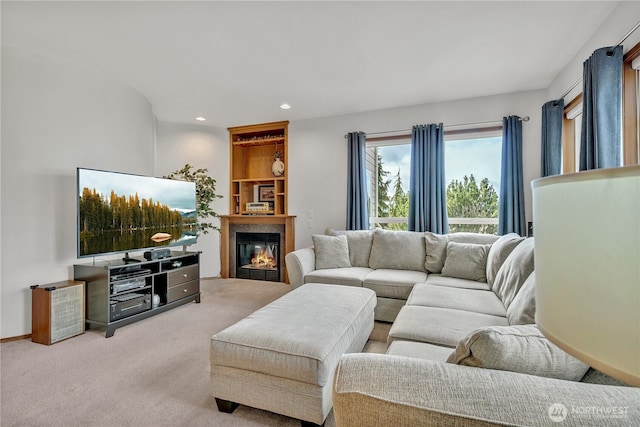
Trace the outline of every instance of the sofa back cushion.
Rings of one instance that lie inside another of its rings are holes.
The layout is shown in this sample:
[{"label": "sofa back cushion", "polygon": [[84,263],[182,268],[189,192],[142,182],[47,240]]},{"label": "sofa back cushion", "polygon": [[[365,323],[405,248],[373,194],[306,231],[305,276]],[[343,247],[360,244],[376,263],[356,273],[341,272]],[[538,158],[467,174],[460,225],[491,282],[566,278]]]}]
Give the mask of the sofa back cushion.
[{"label": "sofa back cushion", "polygon": [[507,309],[507,318],[510,325],[514,325],[535,324],[535,271],[533,271],[526,280]]},{"label": "sofa back cushion", "polygon": [[482,282],[486,282],[486,270],[487,258],[491,245],[485,245],[469,243],[463,243],[449,242],[447,245],[447,251],[445,263],[442,269],[442,275],[452,277]]},{"label": "sofa back cushion", "polygon": [[342,230],[326,229],[325,234],[332,236],[345,235],[347,239],[351,266],[356,267],[369,267],[369,262],[373,241],[373,230]]},{"label": "sofa back cushion", "polygon": [[500,237],[496,242],[492,244],[487,258],[486,273],[487,283],[491,286],[493,285],[496,275],[503,263],[510,254],[525,238],[515,233],[510,233]]},{"label": "sofa back cushion", "polygon": [[347,237],[343,235],[339,236],[316,235],[312,235],[315,253],[315,267],[317,270],[324,269],[351,267],[348,248]]},{"label": "sofa back cushion", "polygon": [[494,292],[502,301],[507,310],[525,281],[534,270],[534,238],[527,238],[516,247],[507,258],[497,273],[492,288]]},{"label": "sofa back cushion", "polygon": [[520,325],[516,326],[499,326],[478,328],[458,343],[454,351],[447,360],[448,363],[491,369],[501,370],[545,377],[574,381],[580,381],[588,370],[589,366],[565,352],[549,341],[538,329],[535,325]]},{"label": "sofa back cushion", "polygon": [[425,272],[425,252],[424,233],[405,231],[393,231],[374,229],[373,243],[369,263],[369,268],[380,269],[391,269],[421,271]]},{"label": "sofa back cushion", "polygon": [[430,273],[441,273],[444,266],[447,253],[447,246],[448,242],[482,244],[492,244],[499,238],[494,235],[475,233],[462,232],[458,233],[442,234],[438,234],[430,232],[424,233],[426,255],[424,265],[425,269]]}]

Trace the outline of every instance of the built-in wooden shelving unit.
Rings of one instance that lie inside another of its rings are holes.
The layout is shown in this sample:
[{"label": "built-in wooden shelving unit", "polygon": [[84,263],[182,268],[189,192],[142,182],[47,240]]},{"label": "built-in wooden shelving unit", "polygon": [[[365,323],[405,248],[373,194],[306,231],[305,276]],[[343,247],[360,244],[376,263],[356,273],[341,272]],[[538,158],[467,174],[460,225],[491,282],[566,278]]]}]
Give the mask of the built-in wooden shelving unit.
[{"label": "built-in wooden shelving unit", "polygon": [[[230,215],[287,215],[287,195],[288,187],[287,178],[288,152],[287,148],[288,138],[288,121],[233,127],[229,128],[231,185],[230,210]],[[284,164],[284,170],[281,176],[275,176],[272,169],[277,153]],[[252,211],[247,208],[247,203],[254,203],[265,202],[269,203],[269,209],[262,211]]]}]

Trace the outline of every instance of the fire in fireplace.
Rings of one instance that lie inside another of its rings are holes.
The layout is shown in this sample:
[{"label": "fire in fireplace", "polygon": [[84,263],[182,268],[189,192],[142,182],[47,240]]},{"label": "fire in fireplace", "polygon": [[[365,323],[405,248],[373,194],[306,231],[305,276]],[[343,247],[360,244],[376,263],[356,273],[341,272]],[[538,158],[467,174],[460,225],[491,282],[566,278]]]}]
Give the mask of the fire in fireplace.
[{"label": "fire in fireplace", "polygon": [[258,280],[273,281],[280,281],[280,268],[279,257],[280,233],[236,233],[236,277]]}]

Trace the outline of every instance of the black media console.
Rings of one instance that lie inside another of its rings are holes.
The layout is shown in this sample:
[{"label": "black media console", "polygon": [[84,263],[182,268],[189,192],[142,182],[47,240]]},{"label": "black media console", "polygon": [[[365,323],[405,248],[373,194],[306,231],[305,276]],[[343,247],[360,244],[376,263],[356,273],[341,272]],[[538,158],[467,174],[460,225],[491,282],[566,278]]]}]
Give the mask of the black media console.
[{"label": "black media console", "polygon": [[86,281],[86,320],[87,328],[93,326],[106,327],[106,337],[112,337],[117,328],[160,313],[193,301],[200,303],[199,270],[199,252],[173,252],[166,258],[127,264],[119,259],[89,264],[74,265],[74,280]]}]

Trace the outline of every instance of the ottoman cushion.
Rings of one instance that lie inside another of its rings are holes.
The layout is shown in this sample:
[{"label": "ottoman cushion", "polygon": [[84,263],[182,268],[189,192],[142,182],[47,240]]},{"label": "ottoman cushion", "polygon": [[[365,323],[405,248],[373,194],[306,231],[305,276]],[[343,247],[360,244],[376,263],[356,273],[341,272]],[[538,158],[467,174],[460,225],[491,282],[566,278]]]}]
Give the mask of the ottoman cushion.
[{"label": "ottoman cushion", "polygon": [[213,336],[211,346],[211,359],[215,364],[323,386],[331,381],[333,372],[342,353],[362,350],[351,346],[363,332],[370,333],[367,323],[371,324],[377,296],[370,289],[321,284],[306,284],[262,308],[235,324]]}]

